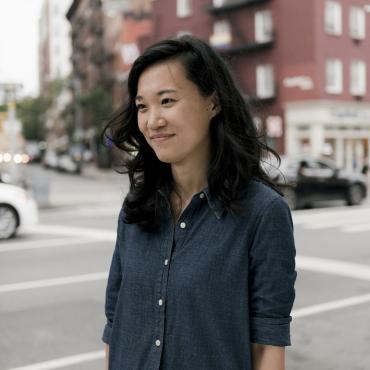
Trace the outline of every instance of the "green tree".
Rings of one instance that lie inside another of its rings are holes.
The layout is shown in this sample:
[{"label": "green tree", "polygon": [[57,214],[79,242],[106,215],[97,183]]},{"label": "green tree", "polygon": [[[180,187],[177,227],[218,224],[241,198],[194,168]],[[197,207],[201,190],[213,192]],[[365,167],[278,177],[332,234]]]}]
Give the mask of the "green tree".
[{"label": "green tree", "polygon": [[79,104],[84,112],[87,115],[91,125],[95,130],[94,146],[96,149],[98,167],[105,168],[110,167],[111,161],[111,157],[109,151],[102,144],[100,135],[102,131],[105,121],[112,115],[113,107],[112,98],[109,93],[101,88],[96,88],[85,94],[82,94],[77,97],[77,104]]},{"label": "green tree", "polygon": [[77,103],[82,107],[83,111],[89,115],[90,121],[92,125],[96,131],[101,131],[103,124],[109,117],[112,113],[112,99],[111,95],[104,90],[100,88],[96,88],[86,93],[81,95],[77,97]]},{"label": "green tree", "polygon": [[50,104],[50,101],[42,97],[27,97],[17,103],[17,113],[18,117],[21,121],[23,126],[23,134],[26,140],[35,141],[40,141],[45,139],[45,113],[48,108]]}]

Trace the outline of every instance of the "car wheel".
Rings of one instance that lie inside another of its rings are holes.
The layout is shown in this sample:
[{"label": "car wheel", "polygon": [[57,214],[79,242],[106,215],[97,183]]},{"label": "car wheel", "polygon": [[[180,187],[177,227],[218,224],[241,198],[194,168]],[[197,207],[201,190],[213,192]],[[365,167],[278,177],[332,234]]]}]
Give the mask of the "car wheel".
[{"label": "car wheel", "polygon": [[297,209],[297,196],[295,191],[291,188],[287,188],[283,190],[283,191],[285,199],[291,210]]},{"label": "car wheel", "polygon": [[348,190],[347,199],[347,204],[350,205],[357,205],[361,203],[363,199],[364,195],[363,190],[361,186],[357,184],[354,184],[353,186],[352,184]]},{"label": "car wheel", "polygon": [[2,239],[6,239],[10,238],[15,235],[18,225],[18,218],[15,210],[8,206],[4,205],[0,205],[0,240]]}]

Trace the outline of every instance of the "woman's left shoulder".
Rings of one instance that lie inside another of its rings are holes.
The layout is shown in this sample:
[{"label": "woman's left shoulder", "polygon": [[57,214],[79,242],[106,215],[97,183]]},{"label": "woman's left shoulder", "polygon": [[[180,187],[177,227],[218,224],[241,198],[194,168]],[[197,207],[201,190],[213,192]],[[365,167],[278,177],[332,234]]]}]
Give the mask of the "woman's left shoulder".
[{"label": "woman's left shoulder", "polygon": [[273,204],[279,207],[286,208],[287,206],[284,198],[277,191],[265,184],[260,181],[256,180],[252,180],[247,183],[246,190],[243,195],[243,202],[249,211],[255,210],[258,214],[259,213],[270,205]]}]

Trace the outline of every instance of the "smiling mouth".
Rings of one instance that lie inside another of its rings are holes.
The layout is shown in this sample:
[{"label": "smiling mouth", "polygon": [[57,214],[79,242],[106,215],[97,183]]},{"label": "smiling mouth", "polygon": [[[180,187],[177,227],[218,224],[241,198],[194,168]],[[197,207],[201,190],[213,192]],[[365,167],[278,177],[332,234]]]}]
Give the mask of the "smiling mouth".
[{"label": "smiling mouth", "polygon": [[173,137],[175,135],[160,135],[152,137],[151,136],[151,140],[154,142],[162,142],[167,140]]}]

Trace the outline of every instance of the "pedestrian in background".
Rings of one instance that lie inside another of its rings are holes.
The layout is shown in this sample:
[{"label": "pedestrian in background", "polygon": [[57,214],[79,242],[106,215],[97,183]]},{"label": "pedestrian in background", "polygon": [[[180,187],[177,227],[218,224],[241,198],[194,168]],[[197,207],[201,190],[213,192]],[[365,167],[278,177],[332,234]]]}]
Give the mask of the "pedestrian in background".
[{"label": "pedestrian in background", "polygon": [[128,101],[122,111],[110,121],[104,132],[121,151],[131,154],[124,164],[129,175],[130,187],[119,216],[117,238],[108,280],[106,295],[106,324],[103,335],[110,370],[134,369],[191,370],[284,370],[285,346],[290,345],[290,314],[294,299],[295,265],[295,250],[290,210],[261,167],[262,156],[272,152],[260,139],[245,102],[237,89],[223,60],[204,42],[189,35],[180,38],[162,41],[148,48],[134,63],[128,78]]}]

